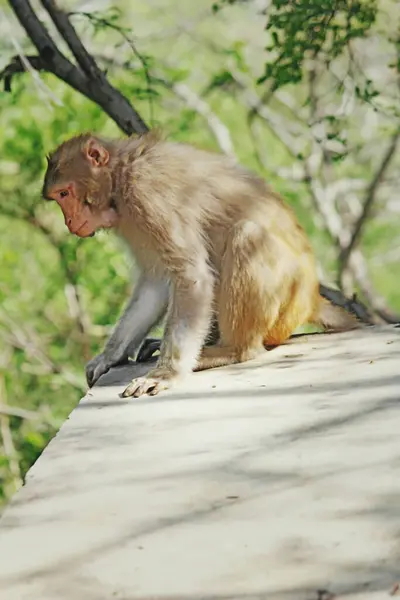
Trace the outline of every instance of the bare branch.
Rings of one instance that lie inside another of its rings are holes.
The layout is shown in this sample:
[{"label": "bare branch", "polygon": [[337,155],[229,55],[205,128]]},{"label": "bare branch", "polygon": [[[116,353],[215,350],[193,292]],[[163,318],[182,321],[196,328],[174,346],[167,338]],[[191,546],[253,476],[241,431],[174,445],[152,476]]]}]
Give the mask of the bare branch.
[{"label": "bare branch", "polygon": [[[148,127],[123,94],[111,85],[104,74],[96,67],[96,76],[90,76],[75,65],[60,52],[47,30],[36,15],[28,0],[9,0],[16,16],[37,50],[45,68],[56,76],[97,104],[110,116],[123,131],[129,135],[135,132],[140,134],[147,131]],[[70,21],[65,14],[60,21],[60,12],[57,8],[57,24],[62,30],[66,41],[72,43],[73,48],[70,48],[73,53],[79,53],[79,45],[72,35],[72,31],[77,34],[70,23],[67,30],[63,29],[66,20]],[[83,64],[89,69],[86,49],[84,54],[80,54],[78,64]],[[54,3],[48,0],[49,6],[54,9]]]},{"label": "bare branch", "polygon": [[376,293],[369,277],[366,261],[362,253],[357,249],[355,249],[349,259],[349,265],[360,289],[374,313],[383,321],[387,323],[394,324],[400,323],[400,316],[392,311],[388,308],[385,299]]},{"label": "bare branch", "polygon": [[[4,452],[8,460],[8,464],[13,484],[15,490],[22,484],[22,480],[20,466],[17,452],[14,445],[9,419],[9,415],[6,415],[7,405],[0,404],[0,409],[3,408],[0,412],[0,431],[3,444]],[[6,401],[6,395],[4,377],[0,377],[0,399]]]},{"label": "bare branch", "polygon": [[[211,132],[215,138],[221,151],[225,154],[235,159],[237,158],[235,152],[233,142],[228,128],[210,107],[210,105],[187,85],[181,82],[174,82],[167,79],[159,72],[151,73],[146,65],[148,78],[154,82],[163,85],[166,89],[170,91],[188,107],[204,118]],[[99,60],[104,61],[108,64],[120,67],[123,65],[115,59],[98,55]],[[139,54],[140,59],[143,65],[144,60]],[[137,49],[134,54],[138,55]],[[164,66],[169,66],[167,62]],[[70,13],[73,14],[81,14],[79,13]]]},{"label": "bare branch", "polygon": [[264,104],[258,94],[250,88],[246,77],[235,68],[234,64],[230,64],[230,71],[234,80],[239,87],[242,101],[248,109],[248,119],[250,123],[256,116],[267,123],[270,130],[285,147],[293,157],[297,158],[298,154],[304,150],[305,143],[300,139],[300,135],[307,135],[307,128],[305,128],[298,122],[290,121]]},{"label": "bare branch", "polygon": [[[340,249],[347,246],[351,235],[349,229],[344,224],[331,199],[327,194],[327,189],[323,187],[322,183],[312,176],[309,170],[309,166],[306,160],[305,167],[307,176],[306,178],[314,205],[322,216],[326,227],[333,240]],[[388,323],[396,323],[400,321],[400,317],[388,309],[383,298],[379,297],[374,290],[368,274],[368,270],[364,256],[359,249],[355,249],[349,257],[348,265],[358,285],[372,309],[382,320]]]},{"label": "bare branch", "polygon": [[153,102],[151,92],[151,77],[149,72],[149,68],[147,60],[139,51],[131,36],[124,32],[124,28],[108,19],[89,12],[74,11],[67,14],[69,18],[74,16],[83,17],[89,20],[92,24],[102,26],[117,32],[125,41],[132,51],[135,57],[139,60],[142,65],[147,83],[147,90],[149,97],[150,121],[153,124]]},{"label": "bare branch", "polygon": [[66,13],[59,9],[53,0],[41,0],[41,3],[50,16],[60,34],[67,44],[81,69],[90,78],[97,78],[101,79],[103,75],[92,56],[87,51],[78,36]]},{"label": "bare branch", "polygon": [[75,89],[85,94],[86,80],[84,76],[59,50],[45,27],[37,17],[28,0],[9,0],[11,6],[20,23],[36,48],[48,71],[52,72]]},{"label": "bare branch", "polygon": [[[70,311],[71,317],[75,318],[80,333],[86,338],[88,337],[89,320],[83,309],[79,292],[77,288],[75,275],[69,264],[62,247],[54,238],[52,234],[35,216],[27,218],[27,222],[31,224],[41,232],[57,253],[67,282],[65,289],[65,293]],[[85,355],[89,353],[89,344],[87,340],[84,346]]]},{"label": "bare branch", "polygon": [[40,419],[39,414],[33,411],[26,410],[18,407],[15,407],[4,404],[0,404],[0,414],[9,417],[15,417],[26,420],[32,421]]},{"label": "bare branch", "polygon": [[82,378],[78,378],[71,372],[60,365],[54,363],[42,348],[40,340],[34,331],[26,331],[2,308],[0,312],[0,319],[4,322],[7,327],[7,331],[2,333],[3,339],[11,346],[22,349],[28,357],[31,357],[45,367],[47,372],[55,375],[59,375],[62,379],[80,391],[85,388]]},{"label": "bare branch", "polygon": [[390,143],[374,176],[366,192],[365,201],[363,202],[362,211],[353,229],[349,243],[342,248],[339,257],[339,273],[341,274],[346,268],[350,256],[360,239],[362,231],[369,216],[375,199],[378,187],[395,154],[400,134],[400,127],[392,136]]},{"label": "bare branch", "polygon": [[[43,81],[40,76],[37,69],[33,68],[25,56],[21,44],[17,37],[12,31],[12,26],[5,11],[0,8],[0,18],[7,23],[9,31],[9,37],[17,53],[17,57],[21,66],[30,74],[39,94],[50,109],[53,109],[49,99],[53,101],[57,106],[62,106],[62,102]],[[5,78],[5,83],[4,88],[7,92],[11,91],[11,78]]]},{"label": "bare branch", "polygon": [[0,81],[4,80],[4,92],[11,92],[12,88],[12,80],[15,74],[24,73],[26,69],[26,63],[29,63],[30,66],[37,71],[47,70],[47,68],[44,64],[42,59],[38,56],[24,56],[24,57],[17,55],[12,58],[10,63],[0,72]]},{"label": "bare branch", "polygon": [[229,156],[236,158],[235,152],[229,130],[226,126],[212,110],[207,102],[206,102],[185,84],[171,82],[158,76],[156,81],[160,81],[166,87],[175,93],[175,95],[185,102],[187,106],[199,114],[205,119],[210,130],[213,134],[222,152]]}]

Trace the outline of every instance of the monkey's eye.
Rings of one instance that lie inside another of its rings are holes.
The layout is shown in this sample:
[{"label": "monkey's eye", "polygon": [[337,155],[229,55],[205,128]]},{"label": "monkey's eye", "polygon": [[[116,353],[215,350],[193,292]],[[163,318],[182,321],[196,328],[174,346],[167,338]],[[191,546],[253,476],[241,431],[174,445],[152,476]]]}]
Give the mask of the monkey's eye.
[{"label": "monkey's eye", "polygon": [[59,192],[60,197],[63,198],[68,196],[69,194],[68,190],[63,190]]}]

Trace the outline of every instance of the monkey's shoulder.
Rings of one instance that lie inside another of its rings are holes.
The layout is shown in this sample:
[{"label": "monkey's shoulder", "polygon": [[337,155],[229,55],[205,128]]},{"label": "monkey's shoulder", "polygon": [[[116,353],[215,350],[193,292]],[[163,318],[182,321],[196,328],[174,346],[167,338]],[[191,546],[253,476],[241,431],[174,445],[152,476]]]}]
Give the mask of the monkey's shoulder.
[{"label": "monkey's shoulder", "polygon": [[185,143],[157,138],[151,138],[147,150],[137,155],[130,174],[137,207],[143,202],[149,212],[160,211],[160,217],[166,209],[188,207],[192,208],[200,203],[206,203],[212,199],[212,207],[219,214],[216,204],[229,206],[233,205],[252,206],[256,204],[262,207],[269,206],[278,211],[285,209],[285,202],[270,186],[264,178],[226,155],[202,149]]}]

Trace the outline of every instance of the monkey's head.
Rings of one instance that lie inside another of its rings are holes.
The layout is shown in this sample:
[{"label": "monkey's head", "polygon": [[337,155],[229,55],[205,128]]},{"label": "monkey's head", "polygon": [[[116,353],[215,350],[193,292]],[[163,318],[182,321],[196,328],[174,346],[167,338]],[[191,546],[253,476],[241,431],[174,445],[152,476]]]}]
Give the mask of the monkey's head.
[{"label": "monkey's head", "polygon": [[42,194],[45,199],[56,201],[63,212],[65,223],[70,232],[80,237],[86,237],[93,236],[98,229],[116,226],[118,216],[111,199],[112,187],[111,171],[109,166],[110,154],[106,147],[95,137],[90,134],[84,134],[73,138],[60,145],[47,159],[48,164],[44,179]]}]

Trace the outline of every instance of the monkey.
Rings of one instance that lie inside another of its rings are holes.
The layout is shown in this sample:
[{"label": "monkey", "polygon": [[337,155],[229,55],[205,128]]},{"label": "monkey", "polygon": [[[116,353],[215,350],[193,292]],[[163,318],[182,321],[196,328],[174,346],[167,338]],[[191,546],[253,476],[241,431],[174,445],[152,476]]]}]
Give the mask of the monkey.
[{"label": "monkey", "polygon": [[[370,313],[367,307],[355,296],[351,298],[346,297],[339,289],[332,288],[320,283],[319,288],[320,295],[328,300],[333,305],[341,307],[348,312],[356,317],[359,322],[368,327],[376,324],[376,320]],[[152,360],[156,352],[160,350],[162,340],[159,338],[146,338],[142,344],[136,356],[136,362],[141,363],[148,362]],[[218,322],[214,318],[209,335],[204,345],[215,345],[218,341],[219,337]],[[399,325],[395,325],[397,328]]]},{"label": "monkey", "polygon": [[[311,244],[294,211],[264,179],[227,156],[166,139],[157,132],[151,132],[123,139],[106,139],[89,132],[75,136],[63,142],[48,156],[42,191],[43,198],[58,203],[69,232],[81,238],[92,237],[99,229],[112,229],[126,241],[142,272],[126,308],[102,352],[86,365],[86,375],[89,388],[112,367],[122,363],[138,349],[151,329],[165,317],[165,329],[157,362],[145,377],[134,378],[122,393],[122,397],[153,396],[173,386],[191,372],[244,362],[255,358],[268,347],[282,345],[301,324],[312,323],[337,332],[358,328],[358,321],[341,308],[332,305],[320,295],[315,256]],[[209,346],[205,342],[214,321],[218,326],[218,342]]]}]

